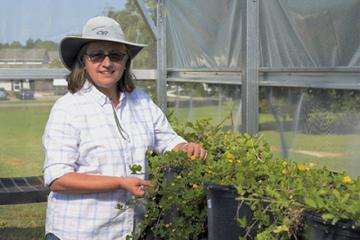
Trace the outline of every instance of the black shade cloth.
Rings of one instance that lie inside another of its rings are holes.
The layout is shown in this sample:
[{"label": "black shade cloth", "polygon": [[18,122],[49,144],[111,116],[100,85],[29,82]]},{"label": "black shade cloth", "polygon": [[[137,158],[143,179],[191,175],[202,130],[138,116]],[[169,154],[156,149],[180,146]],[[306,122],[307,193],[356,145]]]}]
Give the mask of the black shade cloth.
[{"label": "black shade cloth", "polygon": [[47,202],[47,197],[49,193],[49,189],[44,186],[44,181],[42,176],[31,176],[29,177],[16,177],[0,178],[0,205],[9,204],[33,203],[40,202]]}]

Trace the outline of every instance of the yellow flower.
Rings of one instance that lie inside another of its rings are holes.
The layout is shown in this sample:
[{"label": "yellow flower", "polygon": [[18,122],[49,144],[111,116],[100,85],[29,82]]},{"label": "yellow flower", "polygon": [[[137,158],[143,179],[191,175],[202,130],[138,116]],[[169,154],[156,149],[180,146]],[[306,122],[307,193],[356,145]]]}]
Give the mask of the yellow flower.
[{"label": "yellow flower", "polygon": [[186,175],[191,176],[192,176],[192,172],[190,172]]},{"label": "yellow flower", "polygon": [[350,176],[344,176],[342,180],[344,182],[342,183],[348,184],[352,182],[352,180]]},{"label": "yellow flower", "polygon": [[195,184],[193,184],[192,187],[194,189],[199,188],[199,185]]},{"label": "yellow flower", "polygon": [[165,224],[165,228],[169,228],[170,225],[169,224]]},{"label": "yellow flower", "polygon": [[226,155],[226,157],[228,160],[232,160],[234,157],[234,155],[233,154],[228,152]]},{"label": "yellow flower", "polygon": [[299,163],[298,168],[300,171],[305,171],[306,169],[305,165],[304,164],[300,164]]},{"label": "yellow flower", "polygon": [[287,170],[284,169],[280,172],[284,175],[288,174],[287,173]]},{"label": "yellow flower", "polygon": [[310,167],[308,168],[313,168],[317,166],[317,164],[312,162],[310,162],[308,166]]},{"label": "yellow flower", "polygon": [[181,179],[183,177],[181,175],[177,175],[176,178],[177,179]]},{"label": "yellow flower", "polygon": [[191,160],[193,161],[196,160],[196,156],[194,155],[192,155],[190,159]]},{"label": "yellow flower", "polygon": [[283,167],[287,166],[288,162],[287,161],[283,161],[282,164]]}]

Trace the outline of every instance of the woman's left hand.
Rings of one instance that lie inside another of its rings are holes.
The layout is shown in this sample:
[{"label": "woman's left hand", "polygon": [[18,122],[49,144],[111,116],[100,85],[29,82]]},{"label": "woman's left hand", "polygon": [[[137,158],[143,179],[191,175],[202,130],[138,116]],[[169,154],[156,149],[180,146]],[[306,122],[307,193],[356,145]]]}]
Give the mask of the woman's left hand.
[{"label": "woman's left hand", "polygon": [[188,142],[190,143],[184,143],[178,144],[175,148],[175,150],[180,150],[186,152],[189,158],[194,157],[204,160],[207,158],[207,151],[201,147],[202,146],[196,143]]}]

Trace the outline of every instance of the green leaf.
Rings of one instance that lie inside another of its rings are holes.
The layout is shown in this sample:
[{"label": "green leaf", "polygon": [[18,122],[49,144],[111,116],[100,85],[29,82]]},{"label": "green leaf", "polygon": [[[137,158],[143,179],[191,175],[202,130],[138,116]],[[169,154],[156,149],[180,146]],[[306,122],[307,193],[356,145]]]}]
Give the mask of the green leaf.
[{"label": "green leaf", "polygon": [[313,199],[309,198],[304,198],[304,200],[305,204],[312,208],[317,208],[317,204],[316,203]]},{"label": "green leaf", "polygon": [[247,221],[246,217],[241,217],[243,218],[239,218],[238,221],[241,227],[245,228],[247,225]]},{"label": "green leaf", "polygon": [[280,225],[282,226],[277,226],[273,231],[274,233],[289,232],[289,227],[285,225]]},{"label": "green leaf", "polygon": [[321,217],[325,220],[331,220],[335,218],[335,216],[333,214],[329,213],[324,213],[326,214],[322,214]]},{"label": "green leaf", "polygon": [[341,196],[339,192],[339,190],[338,192],[335,188],[333,191],[334,196],[339,200],[341,200],[342,197]]}]

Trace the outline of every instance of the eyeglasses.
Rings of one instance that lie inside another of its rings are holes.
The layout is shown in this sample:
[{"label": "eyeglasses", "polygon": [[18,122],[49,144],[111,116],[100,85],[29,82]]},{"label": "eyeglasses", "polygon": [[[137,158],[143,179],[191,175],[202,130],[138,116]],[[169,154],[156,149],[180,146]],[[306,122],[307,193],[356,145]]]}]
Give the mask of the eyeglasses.
[{"label": "eyeglasses", "polygon": [[92,63],[100,63],[104,61],[105,57],[109,57],[110,61],[119,63],[123,61],[124,58],[128,56],[128,54],[127,53],[117,52],[113,52],[111,51],[107,54],[101,51],[92,53],[87,53],[84,55],[88,56]]}]

